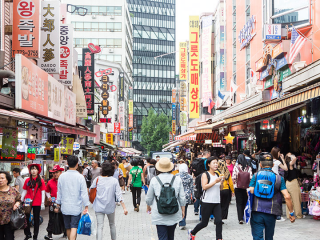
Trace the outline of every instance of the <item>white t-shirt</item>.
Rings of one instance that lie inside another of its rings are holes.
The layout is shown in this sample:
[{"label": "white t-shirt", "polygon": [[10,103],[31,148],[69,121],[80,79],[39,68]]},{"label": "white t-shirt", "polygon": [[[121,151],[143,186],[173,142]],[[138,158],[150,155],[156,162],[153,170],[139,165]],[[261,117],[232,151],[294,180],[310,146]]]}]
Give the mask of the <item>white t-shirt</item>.
[{"label": "white t-shirt", "polygon": [[279,165],[282,163],[278,160],[275,160],[273,161],[274,165],[272,169],[272,171],[278,175],[279,175]]},{"label": "white t-shirt", "polygon": [[[209,203],[220,203],[220,183],[221,182],[217,183],[213,186],[205,191],[204,192],[203,194],[204,196],[202,200],[202,202]],[[216,175],[211,175],[209,172],[210,178],[210,183],[211,183],[217,179],[219,177],[215,174]],[[206,174],[205,172],[204,174]]]}]

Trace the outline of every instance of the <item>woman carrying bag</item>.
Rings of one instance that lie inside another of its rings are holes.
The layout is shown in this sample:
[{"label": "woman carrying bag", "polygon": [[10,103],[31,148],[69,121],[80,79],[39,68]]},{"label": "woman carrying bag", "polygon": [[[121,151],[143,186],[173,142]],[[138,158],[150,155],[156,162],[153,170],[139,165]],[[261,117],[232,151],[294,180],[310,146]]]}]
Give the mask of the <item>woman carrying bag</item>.
[{"label": "woman carrying bag", "polygon": [[37,240],[39,231],[40,219],[40,211],[45,209],[44,201],[45,199],[45,190],[46,188],[44,180],[40,177],[41,169],[40,164],[29,164],[28,166],[30,177],[26,179],[24,184],[23,189],[21,200],[24,201],[25,206],[25,210],[27,221],[27,226],[24,230],[25,240],[31,239],[32,237],[30,229],[30,223],[29,221],[31,210],[33,211],[34,227],[34,231],[33,240]]},{"label": "woman carrying bag", "polygon": [[145,185],[145,181],[142,168],[141,168],[137,165],[139,164],[138,160],[133,160],[131,164],[132,164],[133,168],[130,171],[129,182],[128,186],[133,185],[129,188],[131,188],[133,201],[134,211],[135,211],[139,212],[139,208],[141,199],[141,191],[142,185]]}]

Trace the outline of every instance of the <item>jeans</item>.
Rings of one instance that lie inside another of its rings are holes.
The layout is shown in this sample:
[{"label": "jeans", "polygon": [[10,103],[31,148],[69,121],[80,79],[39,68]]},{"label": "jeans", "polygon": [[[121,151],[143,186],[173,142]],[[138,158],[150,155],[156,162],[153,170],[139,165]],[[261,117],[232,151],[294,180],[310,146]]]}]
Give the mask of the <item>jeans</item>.
[{"label": "jeans", "polygon": [[[250,220],[252,236],[253,236],[253,240],[273,240],[273,237],[275,228],[276,220],[276,216],[274,215],[260,212],[256,212],[254,210],[251,214],[251,218]],[[265,239],[263,235],[263,234],[265,231]]]},{"label": "jeans", "polygon": [[11,226],[10,221],[8,224],[0,225],[0,240],[14,240],[14,230],[11,229]]},{"label": "jeans", "polygon": [[111,239],[114,240],[116,240],[116,234],[115,217],[115,212],[111,213],[112,214],[108,214],[100,213],[96,212],[97,226],[97,234],[96,238],[97,240],[101,240],[103,239],[103,235],[104,219],[106,214],[108,218],[109,223]]},{"label": "jeans", "polygon": [[175,224],[171,226],[161,225],[156,225],[157,229],[158,239],[161,240],[174,240],[174,232],[177,224]]},{"label": "jeans", "polygon": [[221,211],[221,207],[220,203],[206,203],[202,202],[201,204],[202,212],[202,219],[200,223],[191,231],[192,235],[194,235],[202,229],[206,227],[207,227],[209,220],[211,214],[213,214],[215,218],[216,230],[216,239],[222,239],[222,224]]},{"label": "jeans", "polygon": [[[38,237],[40,221],[40,214],[41,206],[32,206],[33,213],[34,225],[34,238],[36,238]],[[27,236],[31,236],[30,226],[29,217],[30,219],[30,214],[26,214],[27,222],[27,226],[24,230],[24,234]]]},{"label": "jeans", "polygon": [[243,219],[244,215],[244,211],[248,198],[247,192],[246,189],[235,188],[236,203],[237,209],[238,221],[244,220]]},{"label": "jeans", "polygon": [[185,215],[183,219],[179,222],[179,226],[186,226],[186,220],[187,212],[188,204],[186,204],[185,209]]},{"label": "jeans", "polygon": [[141,187],[132,187],[132,192],[133,204],[134,208],[136,208],[138,203],[140,206],[141,196]]},{"label": "jeans", "polygon": [[194,203],[194,212],[197,213],[199,212],[200,199],[196,199],[196,201]]}]

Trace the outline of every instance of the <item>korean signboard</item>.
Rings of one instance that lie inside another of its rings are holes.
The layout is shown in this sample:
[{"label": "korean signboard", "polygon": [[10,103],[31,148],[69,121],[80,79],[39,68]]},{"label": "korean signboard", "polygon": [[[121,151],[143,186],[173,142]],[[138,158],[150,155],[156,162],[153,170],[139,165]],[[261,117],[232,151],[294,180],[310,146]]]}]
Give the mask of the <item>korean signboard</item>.
[{"label": "korean signboard", "polygon": [[202,33],[202,60],[203,64],[202,77],[202,96],[203,106],[205,107],[209,106],[209,100],[212,96],[211,89],[211,51],[212,19],[212,15],[205,17],[202,18],[202,24],[203,28]]},{"label": "korean signboard", "polygon": [[60,83],[54,78],[49,75],[48,78],[48,117],[61,121],[64,121],[64,111],[62,111],[64,107],[64,86]]},{"label": "korean signboard", "polygon": [[189,41],[190,39],[189,46],[189,100],[189,117],[192,118],[199,118],[199,16],[190,16],[189,19]]},{"label": "korean signboard", "polygon": [[60,9],[60,1],[41,1],[41,20],[40,24],[41,28],[40,39],[40,52],[39,57],[38,66],[45,71],[50,74],[59,73],[60,60],[60,13],[59,15]]},{"label": "korean signboard", "polygon": [[268,40],[281,40],[281,24],[265,24],[265,39]]},{"label": "korean signboard", "polygon": [[121,72],[119,74],[119,101],[124,101],[124,74],[125,73]]},{"label": "korean signboard", "polygon": [[180,111],[188,111],[187,94],[188,94],[187,87],[187,82],[185,81],[180,81],[180,95],[179,99],[180,103]]},{"label": "korean signboard", "polygon": [[172,134],[175,135],[176,133],[176,120],[172,120]]},{"label": "korean signboard", "polygon": [[90,115],[94,115],[94,101],[95,103],[94,94],[94,65],[94,57],[93,55],[88,48],[83,48],[82,51],[82,64],[83,64],[81,68],[79,66],[79,68],[81,72],[82,84],[84,91],[86,101],[87,109],[87,114]]},{"label": "korean signboard", "polygon": [[73,150],[74,138],[62,137],[61,140],[60,144],[61,150],[61,154],[71,155],[73,154]]},{"label": "korean signboard", "polygon": [[73,60],[73,26],[70,24],[62,24],[64,25],[60,25],[60,73],[59,78],[61,83],[67,86],[73,86],[73,74],[72,70],[73,70],[72,66]]},{"label": "korean signboard", "polygon": [[4,128],[3,131],[2,147],[1,156],[4,157],[13,157],[13,158],[17,157],[17,153],[18,137],[18,129],[8,129]]},{"label": "korean signboard", "polygon": [[187,112],[180,112],[180,126],[187,126],[188,116],[187,117]]},{"label": "korean signboard", "polygon": [[129,108],[129,114],[133,114],[133,100],[129,100],[128,102]]},{"label": "korean signboard", "polygon": [[188,71],[187,70],[187,42],[180,42],[179,45],[179,79],[182,80],[186,80],[187,78]]},{"label": "korean signboard", "polygon": [[128,127],[131,128],[133,127],[133,114],[129,114],[129,118]]},{"label": "korean signboard", "polygon": [[243,28],[240,32],[238,38],[240,45],[241,43],[240,50],[241,50],[250,44],[250,42],[256,34],[256,32],[253,32],[255,28],[255,26],[256,20],[254,14],[247,22]]},{"label": "korean signboard", "polygon": [[176,104],[172,104],[172,120],[176,120]]},{"label": "korean signboard", "polygon": [[13,10],[12,43],[12,55],[14,58],[15,54],[21,54],[27,57],[32,58],[39,58],[40,20],[40,0],[14,0],[13,3]]},{"label": "korean signboard", "polygon": [[64,112],[64,122],[75,125],[76,123],[76,95],[65,86],[64,93],[64,107],[65,105]]},{"label": "korean signboard", "polygon": [[113,134],[109,133],[107,134],[106,135],[106,143],[113,145]]},{"label": "korean signboard", "polygon": [[79,117],[86,118],[87,116],[87,111],[85,98],[83,88],[81,82],[79,78],[79,75],[73,75],[73,91],[76,95],[76,116]]},{"label": "korean signboard", "polygon": [[109,91],[108,93],[109,87],[108,83],[109,81],[109,76],[105,75],[101,77],[101,81],[102,85],[101,87],[102,91],[101,95],[102,99],[101,106],[102,114],[106,117],[108,114],[110,110],[111,112],[112,107],[110,106],[109,105],[109,99],[108,101],[109,95]]},{"label": "korean signboard", "polygon": [[114,133],[118,133],[119,135],[120,131],[120,123],[119,122],[115,122],[114,125]]},{"label": "korean signboard", "polygon": [[125,111],[124,106],[124,102],[122,101],[120,102],[119,103],[119,120],[121,128],[122,131],[125,127],[125,122],[124,109]]},{"label": "korean signboard", "polygon": [[177,92],[176,88],[173,88],[172,91],[172,103],[176,103],[176,98]]},{"label": "korean signboard", "polygon": [[38,147],[41,143],[43,131],[42,133],[42,127],[38,124],[29,124],[28,137],[29,140],[30,138],[29,145],[32,147]]}]

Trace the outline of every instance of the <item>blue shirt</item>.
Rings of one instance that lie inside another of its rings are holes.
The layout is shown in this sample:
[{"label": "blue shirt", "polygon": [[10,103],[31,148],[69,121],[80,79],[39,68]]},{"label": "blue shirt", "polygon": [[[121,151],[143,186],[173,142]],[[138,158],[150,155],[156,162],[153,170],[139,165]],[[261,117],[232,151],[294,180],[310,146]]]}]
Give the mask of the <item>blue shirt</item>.
[{"label": "blue shirt", "polygon": [[74,170],[69,170],[64,173],[59,177],[58,186],[58,190],[56,203],[61,206],[61,211],[64,215],[68,215],[77,216],[82,212],[84,206],[89,206],[90,205],[85,178],[78,171]]},{"label": "blue shirt", "polygon": [[[256,183],[256,175],[255,173],[252,177],[252,179],[251,179],[249,187],[255,187]],[[283,177],[281,177],[281,182],[280,191],[284,190],[286,189],[286,185]],[[270,168],[263,168],[267,170],[273,170]]]}]

